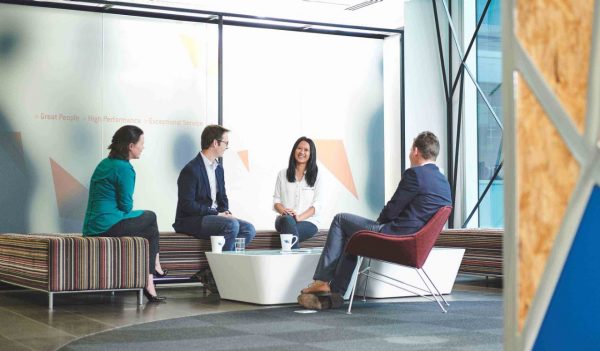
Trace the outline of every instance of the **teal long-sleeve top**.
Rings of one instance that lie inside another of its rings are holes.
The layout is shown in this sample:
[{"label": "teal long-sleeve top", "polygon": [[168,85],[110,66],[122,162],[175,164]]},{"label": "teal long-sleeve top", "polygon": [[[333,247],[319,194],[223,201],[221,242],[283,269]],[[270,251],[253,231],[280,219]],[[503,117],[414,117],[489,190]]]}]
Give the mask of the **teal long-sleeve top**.
[{"label": "teal long-sleeve top", "polygon": [[105,158],[97,166],[92,176],[90,183],[88,204],[83,227],[83,236],[96,236],[105,232],[115,224],[124,219],[133,218],[141,215],[144,212],[140,210],[133,211],[133,196],[135,185],[136,172],[128,160],[112,158]]}]

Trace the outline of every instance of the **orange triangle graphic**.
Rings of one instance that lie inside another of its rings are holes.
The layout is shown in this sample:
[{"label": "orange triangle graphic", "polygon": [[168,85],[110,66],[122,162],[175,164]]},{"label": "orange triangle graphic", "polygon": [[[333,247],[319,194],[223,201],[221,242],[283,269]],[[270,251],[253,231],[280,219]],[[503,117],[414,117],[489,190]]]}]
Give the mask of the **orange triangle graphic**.
[{"label": "orange triangle graphic", "polygon": [[181,34],[180,37],[183,44],[187,51],[191,61],[194,68],[197,68],[199,64],[199,49],[197,43],[195,42],[193,37],[183,34]]},{"label": "orange triangle graphic", "polygon": [[315,140],[317,151],[318,159],[342,184],[345,187],[358,199],[358,197],[353,177],[348,160],[347,154],[342,140]]},{"label": "orange triangle graphic", "polygon": [[249,167],[249,163],[248,150],[241,150],[243,151],[238,151],[238,154],[241,160],[248,171],[250,171]]},{"label": "orange triangle graphic", "polygon": [[55,190],[57,205],[60,217],[65,218],[79,219],[83,220],[87,203],[88,193],[88,189],[85,187],[76,179],[56,162],[50,158],[51,167]]}]

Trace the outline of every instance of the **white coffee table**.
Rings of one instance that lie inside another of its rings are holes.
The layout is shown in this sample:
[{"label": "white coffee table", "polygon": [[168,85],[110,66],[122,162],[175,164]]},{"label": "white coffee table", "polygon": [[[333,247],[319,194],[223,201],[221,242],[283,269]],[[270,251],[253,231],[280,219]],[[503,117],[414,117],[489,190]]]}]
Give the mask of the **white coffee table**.
[{"label": "white coffee table", "polygon": [[205,252],[219,291],[220,298],[264,305],[295,303],[300,290],[312,282],[312,278],[320,256],[322,248],[294,250],[290,253],[283,253],[279,250],[248,250],[241,252],[227,252],[219,253]]}]

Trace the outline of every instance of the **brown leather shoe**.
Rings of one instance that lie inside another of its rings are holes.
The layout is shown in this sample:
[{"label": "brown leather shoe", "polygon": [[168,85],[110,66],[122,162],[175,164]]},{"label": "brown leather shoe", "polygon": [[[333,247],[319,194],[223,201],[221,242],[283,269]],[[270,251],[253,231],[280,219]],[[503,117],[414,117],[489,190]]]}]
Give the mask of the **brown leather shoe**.
[{"label": "brown leather shoe", "polygon": [[337,293],[331,293],[329,296],[330,301],[332,310],[333,309],[337,309],[340,308],[344,305],[344,300],[341,294]]},{"label": "brown leather shoe", "polygon": [[328,282],[320,281],[321,280],[317,280],[312,283],[306,288],[302,289],[301,293],[304,294],[327,294],[331,292],[330,287]]},{"label": "brown leather shoe", "polygon": [[321,310],[332,309],[336,309],[342,307],[344,303],[343,297],[339,294],[333,293],[328,295],[302,294],[298,296],[298,303],[302,306],[307,309]]},{"label": "brown leather shoe", "polygon": [[322,310],[330,308],[329,299],[322,297],[320,300],[319,296],[312,294],[302,294],[298,296],[298,303],[303,307],[307,309]]}]

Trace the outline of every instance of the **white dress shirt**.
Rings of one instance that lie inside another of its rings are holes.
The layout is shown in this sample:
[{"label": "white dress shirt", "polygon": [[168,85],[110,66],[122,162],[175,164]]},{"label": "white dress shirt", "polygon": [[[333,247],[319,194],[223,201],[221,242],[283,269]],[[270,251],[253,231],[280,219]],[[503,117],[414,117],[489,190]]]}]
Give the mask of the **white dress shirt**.
[{"label": "white dress shirt", "polygon": [[213,200],[211,207],[215,209],[218,207],[217,202],[217,188],[216,173],[216,169],[219,164],[217,158],[212,162],[203,154],[201,153],[204,163],[208,177],[210,188],[211,199]]},{"label": "white dress shirt", "polygon": [[286,175],[287,169],[284,169],[279,172],[276,183],[273,199],[273,205],[280,203],[286,208],[294,209],[299,216],[312,206],[315,210],[314,215],[304,220],[312,223],[319,228],[321,223],[323,189],[322,188],[322,180],[319,172],[314,185],[312,188],[307,183],[304,175],[301,181],[292,183],[287,180]]}]

